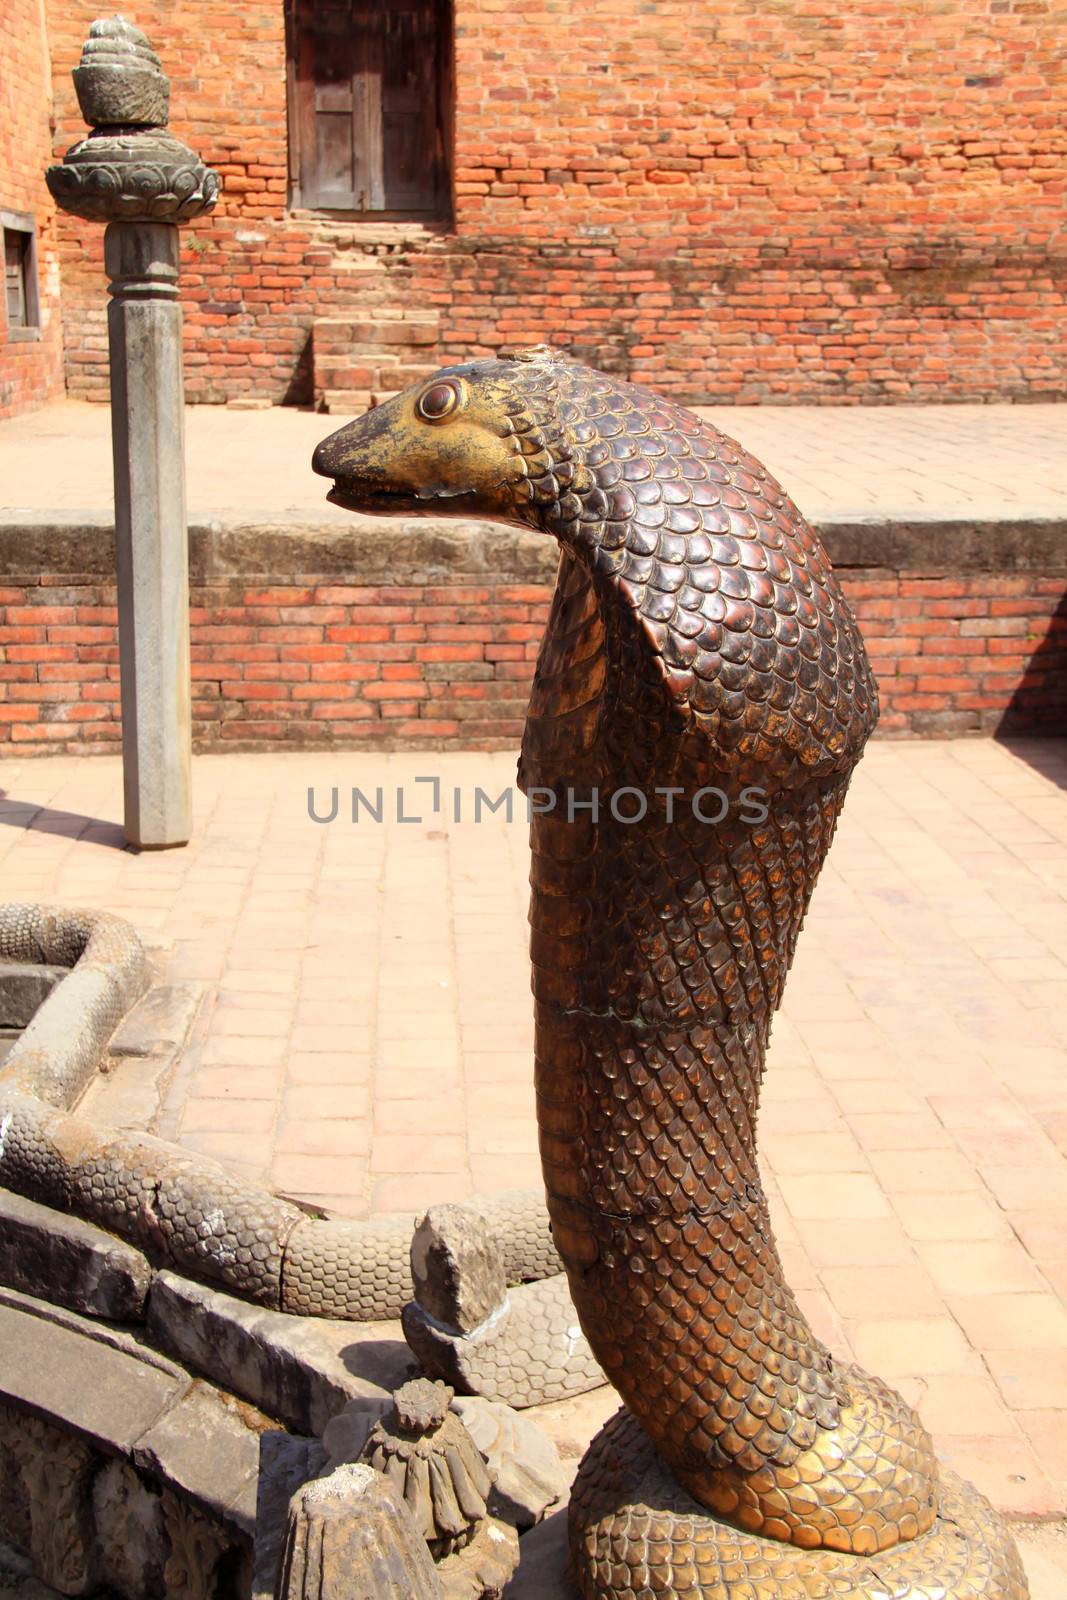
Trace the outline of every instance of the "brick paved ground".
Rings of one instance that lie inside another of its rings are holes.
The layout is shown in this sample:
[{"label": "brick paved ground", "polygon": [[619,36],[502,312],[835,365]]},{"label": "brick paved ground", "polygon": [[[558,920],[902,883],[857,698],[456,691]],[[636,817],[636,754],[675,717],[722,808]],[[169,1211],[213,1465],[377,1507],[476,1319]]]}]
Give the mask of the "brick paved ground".
[{"label": "brick paved ground", "polygon": [[[916,1398],[951,1459],[1007,1510],[1062,1515],[1067,1495],[1067,743],[876,743],[865,758],[809,919],[772,1043],[761,1143],[789,1274],[822,1334]],[[526,828],[520,817],[453,821],[452,787],[460,786],[467,820],[478,784],[494,796],[512,779],[511,757],[370,755],[209,757],[196,763],[197,835],[188,850],[138,857],[121,849],[119,768],[113,759],[6,762],[0,811],[2,893],[118,910],[164,951],[172,978],[202,981],[209,991],[202,1026],[164,1100],[159,1131],[339,1212],[406,1211],[476,1190],[537,1181],[525,916]],[[350,787],[383,787],[387,824],[348,821]],[[306,814],[309,784],[324,815],[338,785],[338,820],[318,826]],[[430,814],[431,792],[416,776],[441,775],[443,814]],[[396,786],[423,821],[396,822]]]},{"label": "brick paved ground", "polygon": [[[767,463],[810,519],[878,512],[880,516],[1062,516],[1067,510],[1067,478],[1062,471],[1067,444],[1067,406],[962,405],[831,407],[798,406],[720,407],[702,411]],[[189,506],[194,519],[260,515],[351,524],[351,516],[324,504],[325,484],[309,471],[313,445],[345,420],[288,408],[248,411],[204,405],[187,410]],[[112,503],[108,408],[68,401],[0,423],[0,510],[105,511]]]}]

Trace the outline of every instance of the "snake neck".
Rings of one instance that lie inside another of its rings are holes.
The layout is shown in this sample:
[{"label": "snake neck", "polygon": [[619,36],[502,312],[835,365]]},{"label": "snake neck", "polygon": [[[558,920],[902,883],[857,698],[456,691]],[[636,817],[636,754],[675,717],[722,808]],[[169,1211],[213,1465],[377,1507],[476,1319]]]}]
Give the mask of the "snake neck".
[{"label": "snake neck", "polygon": [[[739,774],[693,763],[660,684],[598,599],[596,578],[573,560],[565,560],[536,677],[523,751],[521,781],[556,794],[556,805],[532,822],[532,948],[536,1010],[536,1082],[541,1152],[553,1228],[583,1330],[606,1372],[685,1486],[705,1505],[740,1526],[800,1544],[856,1550],[884,1549],[932,1522],[936,1476],[925,1435],[899,1399],[866,1378],[841,1374],[798,1307],[782,1271],[755,1156],[759,1092],[768,1037],[807,903],[834,831],[849,775],[846,771],[767,794],[763,819],[744,818]],[[646,809],[637,821],[622,821],[608,798],[623,786],[642,794]],[[694,793],[713,785],[728,802],[721,821],[708,821],[721,807],[693,806]]]}]

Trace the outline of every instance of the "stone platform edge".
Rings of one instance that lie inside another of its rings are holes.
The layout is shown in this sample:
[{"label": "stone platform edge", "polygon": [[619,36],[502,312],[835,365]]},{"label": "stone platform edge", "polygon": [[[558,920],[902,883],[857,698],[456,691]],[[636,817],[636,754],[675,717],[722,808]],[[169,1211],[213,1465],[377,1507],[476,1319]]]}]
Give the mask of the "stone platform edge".
[{"label": "stone platform edge", "polygon": [[[226,513],[189,528],[194,741],[197,751],[402,749],[513,750],[519,745],[558,560],[556,541],[541,533],[476,520],[351,518],[327,509],[319,516]],[[884,514],[824,518],[817,526],[860,624],[880,687],[880,736],[928,737],[1055,732],[1067,716],[1067,518],[1052,516],[929,517]],[[30,754],[113,752],[120,746],[119,675],[111,519],[102,513],[0,512],[0,747]]]},{"label": "stone platform edge", "polygon": [[[206,584],[256,578],[295,582],[308,576],[356,585],[444,583],[480,576],[511,582],[552,580],[558,560],[558,546],[543,534],[476,519],[416,518],[321,520],[267,514],[189,521],[190,582]],[[811,519],[836,569],[886,569],[916,574],[934,572],[1067,573],[1067,516],[944,517],[907,514],[860,514]],[[91,511],[37,512],[0,511],[0,578],[19,583],[114,577],[114,523],[108,515]]]}]

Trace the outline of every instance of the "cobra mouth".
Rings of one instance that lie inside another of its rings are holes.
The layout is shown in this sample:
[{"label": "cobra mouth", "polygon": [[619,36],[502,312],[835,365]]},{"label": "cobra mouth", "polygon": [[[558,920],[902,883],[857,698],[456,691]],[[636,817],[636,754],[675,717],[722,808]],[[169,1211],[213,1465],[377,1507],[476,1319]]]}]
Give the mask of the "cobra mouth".
[{"label": "cobra mouth", "polygon": [[327,501],[343,509],[359,513],[384,514],[432,515],[443,510],[442,502],[452,502],[470,497],[470,490],[439,488],[420,491],[395,490],[378,487],[371,488],[338,479],[327,493]]},{"label": "cobra mouth", "polygon": [[412,509],[416,502],[412,495],[386,490],[374,490],[345,488],[340,482],[336,482],[326,494],[327,501],[341,508],[356,512],[381,510],[396,511]]}]

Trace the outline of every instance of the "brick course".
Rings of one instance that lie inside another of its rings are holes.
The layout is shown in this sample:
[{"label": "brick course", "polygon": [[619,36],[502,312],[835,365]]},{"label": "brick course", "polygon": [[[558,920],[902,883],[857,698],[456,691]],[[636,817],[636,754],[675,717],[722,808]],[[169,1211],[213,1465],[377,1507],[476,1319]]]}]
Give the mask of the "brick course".
[{"label": "brick course", "polygon": [[[455,0],[456,70],[454,227],[348,222],[288,212],[283,4],[254,0],[241,8],[194,0],[175,8],[144,1],[137,15],[172,75],[176,129],[222,172],[226,191],[215,217],[186,230],[187,387],[190,400],[310,401],[315,319],[436,314],[437,344],[418,353],[442,359],[489,352],[506,343],[546,340],[687,400],[839,402],[1050,397],[1064,394],[1064,134],[1055,125],[1060,17],[1049,0],[864,0],[777,5],[740,0],[700,8],[687,0],[621,0],[602,16],[587,7],[502,8],[492,0]],[[107,396],[100,227],[60,219],[69,392],[99,400]],[[97,0],[47,0],[57,110],[56,151],[82,134],[69,77]],[[386,378],[356,362],[345,381],[367,392]]]},{"label": "brick course", "polygon": [[49,115],[51,98],[40,0],[5,0],[0,10],[0,209],[34,216],[36,222],[41,334],[39,339],[10,338],[4,297],[0,294],[0,418],[41,404],[63,393],[62,331],[59,302],[59,274],[54,209],[42,178],[51,154]]},{"label": "brick course", "polygon": [[[551,591],[550,582],[440,581],[399,586],[339,583],[321,575],[277,584],[235,579],[195,584],[191,596],[193,711],[199,750],[437,747],[489,749],[517,747]],[[965,578],[936,573],[857,568],[838,572],[860,620],[881,687],[883,736],[1061,730],[1067,713],[1067,575],[975,573]],[[0,585],[0,738],[27,753],[108,751],[120,739],[118,666],[113,587],[96,579],[46,574]]]}]

